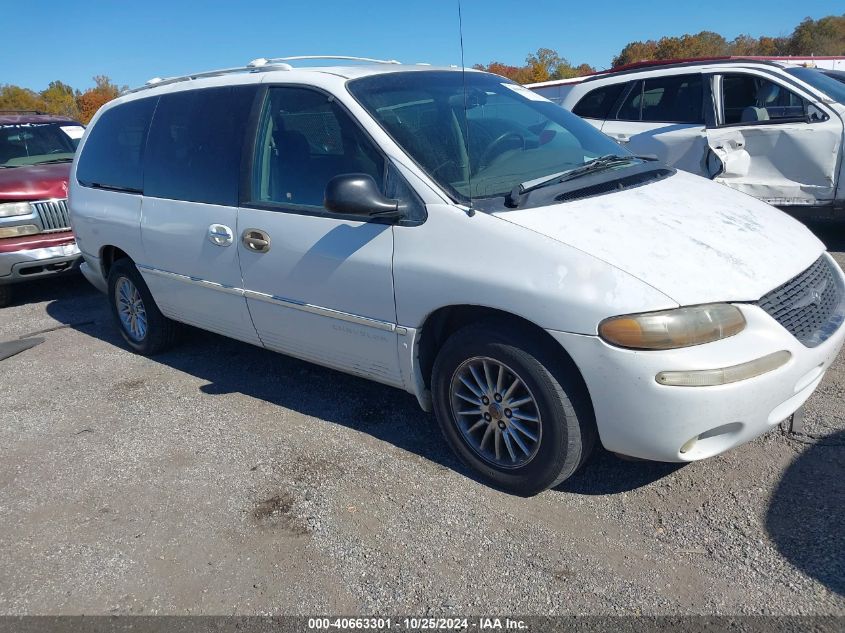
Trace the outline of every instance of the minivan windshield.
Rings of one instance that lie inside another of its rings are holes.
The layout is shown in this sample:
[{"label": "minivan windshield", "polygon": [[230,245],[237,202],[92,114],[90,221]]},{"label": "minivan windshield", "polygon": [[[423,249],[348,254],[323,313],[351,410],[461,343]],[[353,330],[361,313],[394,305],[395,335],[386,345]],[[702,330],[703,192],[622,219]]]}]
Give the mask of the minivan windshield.
[{"label": "minivan windshield", "polygon": [[56,162],[68,162],[72,160],[83,130],[82,126],[70,122],[66,123],[26,123],[0,124],[0,168],[5,168]]},{"label": "minivan windshield", "polygon": [[798,78],[838,102],[845,104],[845,84],[813,68],[802,67],[786,68],[786,72]]},{"label": "minivan windshield", "polygon": [[[575,169],[596,158],[611,155],[629,156],[628,152],[583,120],[526,88],[499,76],[477,72],[431,71],[412,71],[373,75],[349,81],[348,88],[352,94],[391,137],[400,145],[421,168],[457,201],[465,203],[471,199],[503,197],[521,184]],[[631,162],[619,161],[612,168],[621,169],[637,161],[631,155]]]}]

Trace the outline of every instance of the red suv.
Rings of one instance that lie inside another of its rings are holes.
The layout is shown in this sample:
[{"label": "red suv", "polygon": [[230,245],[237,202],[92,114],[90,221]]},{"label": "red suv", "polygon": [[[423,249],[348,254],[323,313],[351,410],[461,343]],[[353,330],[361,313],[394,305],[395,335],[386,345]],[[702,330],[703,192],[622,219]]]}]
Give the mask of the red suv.
[{"label": "red suv", "polygon": [[80,253],[70,228],[67,207],[68,177],[73,156],[84,129],[80,123],[64,117],[33,112],[18,112],[0,111],[0,306],[8,304],[11,298],[11,284],[37,278],[68,272],[78,267]]}]

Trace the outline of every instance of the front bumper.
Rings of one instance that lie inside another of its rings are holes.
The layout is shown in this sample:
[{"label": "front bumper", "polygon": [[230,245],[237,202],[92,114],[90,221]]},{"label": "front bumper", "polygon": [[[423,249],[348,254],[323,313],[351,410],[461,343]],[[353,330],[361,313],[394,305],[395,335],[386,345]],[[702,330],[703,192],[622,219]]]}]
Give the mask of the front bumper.
[{"label": "front bumper", "polygon": [[27,281],[38,278],[69,272],[78,268],[81,258],[80,250],[71,236],[45,237],[34,236],[28,240],[3,241],[0,245],[0,285]]},{"label": "front bumper", "polygon": [[[591,396],[601,441],[608,450],[644,459],[673,462],[693,461],[716,455],[746,442],[773,428],[802,406],[819,384],[845,342],[845,324],[818,347],[808,348],[803,345],[758,306],[738,304],[747,321],[747,328],[738,335],[709,344],[668,351],[637,351],[612,347],[597,337],[551,331],[581,370]],[[728,367],[751,361],[782,350],[790,352],[791,358],[784,366],[755,377],[729,384],[704,387],[664,386],[654,379],[662,371],[687,371]]]}]

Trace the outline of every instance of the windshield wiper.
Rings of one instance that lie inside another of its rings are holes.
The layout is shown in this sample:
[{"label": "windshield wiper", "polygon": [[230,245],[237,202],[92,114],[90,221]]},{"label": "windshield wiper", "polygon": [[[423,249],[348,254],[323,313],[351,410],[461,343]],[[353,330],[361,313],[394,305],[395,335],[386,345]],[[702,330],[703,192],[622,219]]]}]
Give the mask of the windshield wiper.
[{"label": "windshield wiper", "polygon": [[636,160],[653,160],[653,157],[643,157],[632,155],[607,154],[590,160],[578,167],[518,184],[505,196],[505,205],[510,208],[518,208],[522,196],[530,192],[551,185],[568,181],[582,176]]},{"label": "windshield wiper", "polygon": [[32,163],[33,165],[37,165],[57,163],[68,162],[72,162],[73,158],[57,158],[55,159],[51,159]]}]

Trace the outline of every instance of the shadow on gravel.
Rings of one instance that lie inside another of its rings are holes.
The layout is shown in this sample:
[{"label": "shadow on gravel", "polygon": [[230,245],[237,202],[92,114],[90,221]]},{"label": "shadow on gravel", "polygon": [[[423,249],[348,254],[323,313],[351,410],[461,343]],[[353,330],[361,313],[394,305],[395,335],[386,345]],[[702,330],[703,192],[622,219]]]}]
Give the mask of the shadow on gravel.
[{"label": "shadow on gravel", "polygon": [[630,491],[652,483],[669,475],[687,464],[681,463],[667,463],[647,461],[635,461],[623,460],[597,445],[593,455],[581,470],[557,487],[556,491],[585,495],[604,495],[617,494]]},{"label": "shadow on gravel", "polygon": [[[186,327],[181,341],[172,351],[155,356],[152,360],[208,382],[200,391],[210,395],[239,393],[307,415],[357,430],[472,478],[473,474],[456,459],[443,439],[433,417],[421,411],[415,398],[406,392],[325,368],[192,327]],[[105,297],[93,289],[93,301],[76,299],[70,292],[48,304],[46,310],[51,317],[78,330],[129,352],[112,321]],[[80,323],[79,314],[83,309],[88,323]]]},{"label": "shadow on gravel", "polygon": [[[456,458],[442,437],[434,417],[421,411],[415,398],[406,392],[325,368],[197,329],[188,327],[180,344],[172,351],[156,356],[153,360],[208,382],[201,390],[208,395],[239,393],[296,411],[302,414],[357,430],[438,464],[475,481],[480,480]],[[624,461],[599,447],[586,466],[556,491],[590,495],[612,494],[631,490],[653,482],[676,470],[681,465]],[[114,325],[104,297],[91,288],[93,296],[75,297],[73,292],[64,293],[46,307],[51,317],[84,333],[124,349],[125,345]],[[79,321],[83,313],[87,322]]]},{"label": "shadow on gravel", "polygon": [[845,595],[845,539],[842,532],[845,527],[845,462],[842,457],[845,446],[845,430],[822,438],[798,456],[785,472],[770,501],[766,519],[766,529],[781,554],[793,565],[807,575],[821,582],[838,594]]},{"label": "shadow on gravel", "polygon": [[93,287],[80,273],[76,272],[59,276],[12,284],[12,294],[11,307],[54,300],[68,300],[78,296],[92,296],[100,294]]}]

